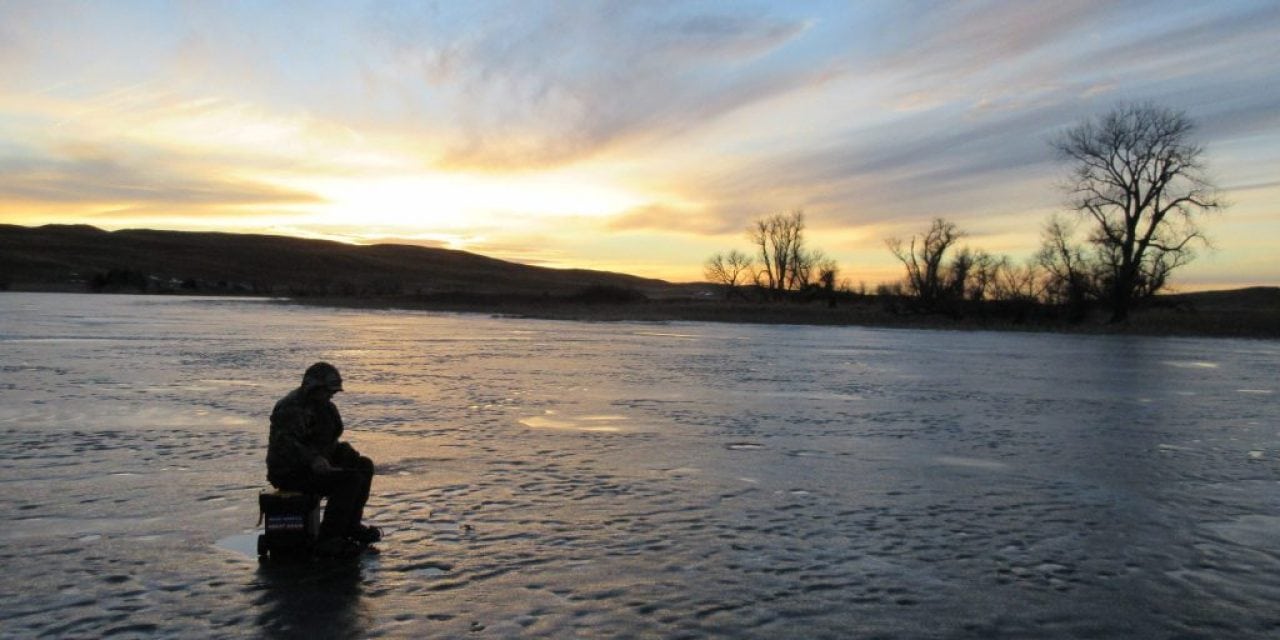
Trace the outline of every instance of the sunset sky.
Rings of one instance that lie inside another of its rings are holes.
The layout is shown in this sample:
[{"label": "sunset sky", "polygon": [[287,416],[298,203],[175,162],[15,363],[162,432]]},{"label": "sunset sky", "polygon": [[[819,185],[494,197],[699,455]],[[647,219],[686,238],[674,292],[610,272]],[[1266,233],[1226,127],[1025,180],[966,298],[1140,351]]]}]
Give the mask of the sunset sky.
[{"label": "sunset sky", "polygon": [[870,286],[902,275],[883,240],[924,231],[933,217],[947,217],[969,233],[969,245],[1024,260],[1034,252],[1047,215],[1063,208],[1065,169],[1046,143],[1056,132],[1124,102],[1151,101],[1186,111],[1198,124],[1211,174],[1232,206],[1203,223],[1214,245],[1174,278],[1180,290],[1280,283],[1280,2],[1071,1],[1027,2],[436,2],[74,2],[0,0],[0,223],[86,223],[110,229],[139,227],[285,234],[359,242],[408,242],[461,249],[532,264],[603,269],[680,281],[701,280],[703,261],[715,251],[748,248],[744,229],[757,216],[796,209],[807,212],[810,243],[840,261],[844,278]]}]

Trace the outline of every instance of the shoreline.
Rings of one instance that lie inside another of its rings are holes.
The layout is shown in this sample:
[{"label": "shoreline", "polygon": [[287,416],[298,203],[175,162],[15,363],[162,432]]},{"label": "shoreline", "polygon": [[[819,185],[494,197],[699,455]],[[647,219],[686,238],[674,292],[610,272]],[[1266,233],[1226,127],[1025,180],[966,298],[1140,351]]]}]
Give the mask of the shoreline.
[{"label": "shoreline", "polygon": [[1270,340],[1280,339],[1280,313],[1261,309],[1245,317],[1236,310],[1207,310],[1168,308],[1144,308],[1133,313],[1129,322],[1119,325],[1108,324],[1104,312],[1096,312],[1079,324],[1051,318],[1036,318],[1023,321],[992,315],[955,318],[943,314],[897,313],[885,309],[882,303],[873,299],[843,303],[832,309],[820,303],[779,303],[667,300],[624,302],[581,302],[557,299],[547,301],[517,300],[454,301],[437,299],[309,297],[277,299],[277,303],[340,308],[473,313],[494,316],[582,322],[695,322],[907,329],[1099,335],[1136,335],[1162,337],[1240,338]]},{"label": "shoreline", "polygon": [[427,311],[580,322],[694,322],[904,329],[1100,335],[1135,335],[1160,337],[1238,338],[1268,340],[1280,339],[1280,288],[1254,288],[1276,298],[1260,304],[1190,302],[1186,300],[1237,292],[1211,292],[1207,294],[1171,294],[1135,310],[1126,324],[1109,324],[1104,310],[1095,310],[1084,320],[1075,324],[1049,315],[1044,308],[1034,308],[1022,319],[984,310],[959,317],[944,314],[894,311],[873,296],[843,301],[832,309],[823,302],[766,302],[664,298],[621,300],[576,299],[571,297],[482,294],[452,294],[421,296],[268,296],[239,293],[215,294],[180,292],[92,292],[61,289],[11,289],[2,293],[47,293],[54,294],[176,296],[197,298],[258,300],[278,304],[355,309]]}]

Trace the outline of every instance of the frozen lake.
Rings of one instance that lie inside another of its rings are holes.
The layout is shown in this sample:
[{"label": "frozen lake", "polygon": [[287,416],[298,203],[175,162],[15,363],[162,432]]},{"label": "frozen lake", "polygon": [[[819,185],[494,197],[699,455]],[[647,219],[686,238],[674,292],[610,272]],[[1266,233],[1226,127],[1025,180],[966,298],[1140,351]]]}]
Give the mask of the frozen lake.
[{"label": "frozen lake", "polygon": [[[244,300],[8,293],[0,295],[0,637],[386,637],[1275,638],[1280,628],[1280,342],[699,324],[577,323],[462,315],[317,309]],[[391,532],[381,554],[349,564],[262,565],[242,551],[253,537],[270,408],[316,359],[339,366],[348,390],[336,399],[349,426],[348,439],[380,464],[368,515]]]}]

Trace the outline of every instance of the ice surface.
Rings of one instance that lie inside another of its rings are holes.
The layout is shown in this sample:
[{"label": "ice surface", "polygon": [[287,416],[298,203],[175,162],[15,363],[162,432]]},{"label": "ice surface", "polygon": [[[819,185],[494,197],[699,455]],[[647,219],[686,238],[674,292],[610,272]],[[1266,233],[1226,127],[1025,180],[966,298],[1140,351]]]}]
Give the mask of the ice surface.
[{"label": "ice surface", "polygon": [[[244,300],[0,293],[0,519],[0,628],[4,637],[820,637],[985,638],[1132,637],[1272,638],[1280,634],[1280,475],[1279,348],[1275,342],[721,325],[557,322],[464,315],[316,309]],[[353,443],[380,465],[368,515],[391,532],[381,554],[354,563],[258,564],[252,555],[269,409],[320,358],[341,367],[348,391],[338,397]]]}]

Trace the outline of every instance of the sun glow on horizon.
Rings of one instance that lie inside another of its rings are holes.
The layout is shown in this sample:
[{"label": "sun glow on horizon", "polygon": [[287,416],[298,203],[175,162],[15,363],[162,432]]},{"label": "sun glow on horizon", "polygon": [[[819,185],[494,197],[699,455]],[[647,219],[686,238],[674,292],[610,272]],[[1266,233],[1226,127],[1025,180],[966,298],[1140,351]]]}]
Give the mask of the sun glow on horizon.
[{"label": "sun glow on horizon", "polygon": [[622,189],[594,182],[575,182],[563,176],[545,175],[498,176],[450,173],[433,173],[424,175],[384,177],[328,178],[291,184],[318,195],[324,201],[314,206],[315,223],[345,225],[358,223],[376,227],[397,227],[409,232],[428,228],[443,233],[489,227],[509,227],[514,224],[545,224],[552,218],[601,217],[615,214],[639,205],[644,199]]}]

